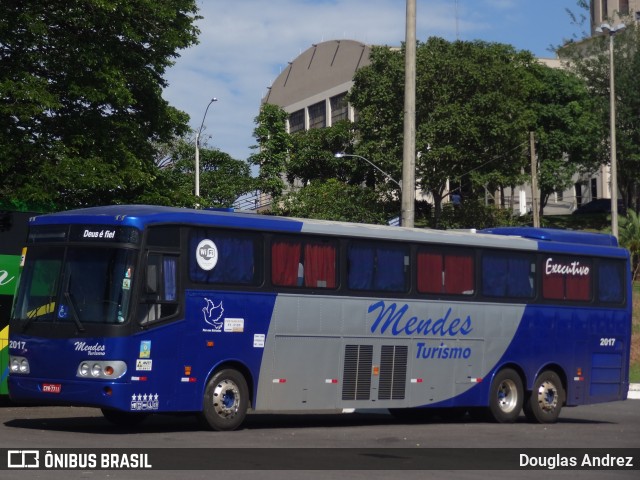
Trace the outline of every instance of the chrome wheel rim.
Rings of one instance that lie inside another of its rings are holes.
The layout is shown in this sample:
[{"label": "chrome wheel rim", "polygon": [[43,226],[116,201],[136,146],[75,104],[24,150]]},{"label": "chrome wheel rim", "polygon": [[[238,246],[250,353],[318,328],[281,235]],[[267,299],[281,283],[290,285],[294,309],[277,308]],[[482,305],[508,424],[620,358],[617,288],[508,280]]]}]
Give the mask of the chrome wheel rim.
[{"label": "chrome wheel rim", "polygon": [[498,387],[497,394],[497,404],[500,410],[505,413],[510,413],[516,408],[518,401],[518,393],[516,383],[512,380],[508,379],[501,382]]},{"label": "chrome wheel rim", "polygon": [[213,393],[213,403],[214,411],[221,417],[229,419],[234,417],[237,413],[239,409],[241,395],[238,387],[235,382],[226,379],[219,382],[215,387]]},{"label": "chrome wheel rim", "polygon": [[551,412],[557,407],[558,403],[558,390],[552,382],[546,381],[542,382],[537,391],[537,401],[541,411],[546,412]]}]

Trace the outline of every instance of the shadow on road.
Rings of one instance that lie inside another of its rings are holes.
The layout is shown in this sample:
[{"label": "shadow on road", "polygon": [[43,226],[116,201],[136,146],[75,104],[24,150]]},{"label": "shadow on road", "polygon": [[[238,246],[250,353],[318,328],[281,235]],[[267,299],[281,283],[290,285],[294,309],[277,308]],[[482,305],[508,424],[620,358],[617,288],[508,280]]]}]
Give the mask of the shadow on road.
[{"label": "shadow on road", "polygon": [[[389,414],[356,412],[345,414],[309,414],[253,413],[248,415],[241,430],[335,428],[361,426],[373,426],[391,424],[401,425],[432,424],[460,424],[471,425],[491,422],[474,418],[466,414],[453,419],[438,415],[429,418],[407,419],[399,419]],[[188,432],[206,430],[195,415],[151,415],[141,423],[130,428],[115,426],[102,417],[96,409],[97,416],[69,416],[67,411],[59,417],[43,417],[17,418],[3,422],[5,426],[12,428],[102,434],[106,435],[117,434]],[[560,417],[557,423],[593,425],[611,423],[596,420],[573,417]],[[528,422],[522,415],[516,423],[523,424]]]}]

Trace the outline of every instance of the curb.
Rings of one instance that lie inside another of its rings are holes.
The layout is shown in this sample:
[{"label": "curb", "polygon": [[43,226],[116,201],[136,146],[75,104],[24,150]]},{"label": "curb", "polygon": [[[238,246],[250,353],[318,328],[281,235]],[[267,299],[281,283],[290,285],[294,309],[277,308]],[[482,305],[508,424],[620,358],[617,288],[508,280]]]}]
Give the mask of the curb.
[{"label": "curb", "polygon": [[632,383],[629,388],[628,395],[627,399],[640,399],[640,384],[638,383]]}]

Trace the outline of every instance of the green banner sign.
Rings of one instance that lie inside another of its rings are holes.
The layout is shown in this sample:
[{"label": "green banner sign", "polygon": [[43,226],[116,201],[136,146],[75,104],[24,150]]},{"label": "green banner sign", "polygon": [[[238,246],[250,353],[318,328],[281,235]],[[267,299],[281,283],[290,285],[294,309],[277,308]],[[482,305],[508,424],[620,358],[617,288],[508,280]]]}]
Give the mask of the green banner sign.
[{"label": "green banner sign", "polygon": [[14,295],[16,290],[19,277],[19,273],[20,255],[0,255],[0,295]]}]

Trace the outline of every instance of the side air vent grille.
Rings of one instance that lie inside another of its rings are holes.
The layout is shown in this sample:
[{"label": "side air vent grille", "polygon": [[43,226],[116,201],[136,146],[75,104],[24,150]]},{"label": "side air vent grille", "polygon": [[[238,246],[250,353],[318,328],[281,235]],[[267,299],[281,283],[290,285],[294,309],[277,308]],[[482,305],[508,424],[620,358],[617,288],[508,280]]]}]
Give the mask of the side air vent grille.
[{"label": "side air vent grille", "polygon": [[382,346],[381,353],[379,392],[378,400],[401,400],[405,398],[405,393],[408,353],[408,346],[388,346]]},{"label": "side air vent grille", "polygon": [[345,345],[345,356],[342,395],[342,400],[370,400],[371,377],[373,354],[373,345]]}]

